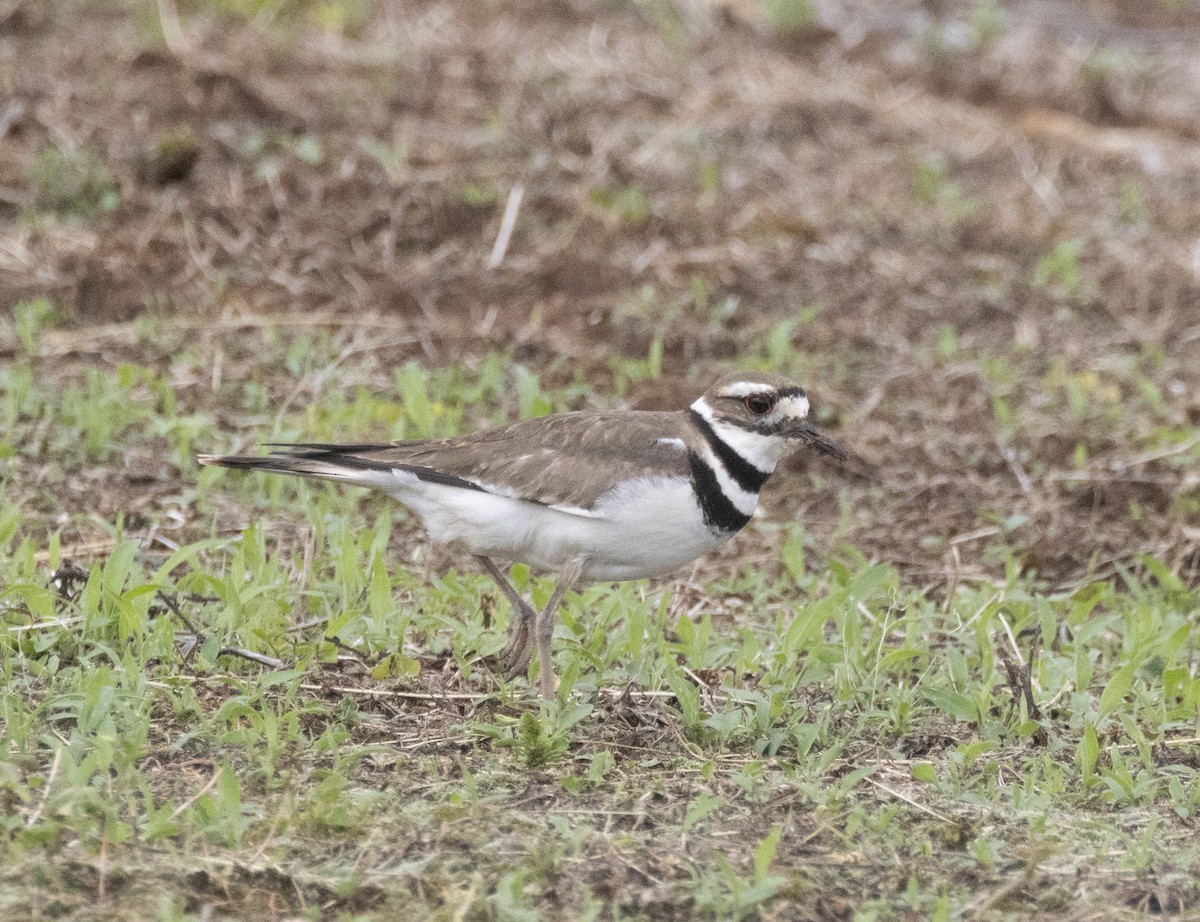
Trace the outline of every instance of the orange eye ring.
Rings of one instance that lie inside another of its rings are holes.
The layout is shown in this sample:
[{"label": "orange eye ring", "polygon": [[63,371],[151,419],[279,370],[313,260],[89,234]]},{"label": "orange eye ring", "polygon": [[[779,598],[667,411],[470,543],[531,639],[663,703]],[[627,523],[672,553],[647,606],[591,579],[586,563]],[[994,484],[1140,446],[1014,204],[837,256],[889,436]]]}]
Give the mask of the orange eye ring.
[{"label": "orange eye ring", "polygon": [[774,401],[768,394],[749,394],[743,401],[744,405],[749,412],[756,416],[764,416],[771,412],[774,407]]}]

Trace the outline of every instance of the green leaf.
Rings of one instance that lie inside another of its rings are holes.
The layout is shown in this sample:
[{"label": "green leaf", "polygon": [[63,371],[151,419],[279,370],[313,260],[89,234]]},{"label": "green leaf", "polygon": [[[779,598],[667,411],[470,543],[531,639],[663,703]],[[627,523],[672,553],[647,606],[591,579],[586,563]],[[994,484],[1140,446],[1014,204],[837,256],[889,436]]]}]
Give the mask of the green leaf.
[{"label": "green leaf", "polygon": [[886,654],[879,662],[879,671],[888,672],[900,665],[916,659],[927,659],[930,651],[907,648],[894,650]]},{"label": "green leaf", "polygon": [[1083,736],[1077,747],[1077,756],[1080,766],[1081,774],[1086,784],[1094,775],[1095,767],[1099,753],[1099,747],[1098,738],[1094,726],[1090,723],[1085,725]]},{"label": "green leaf", "polygon": [[1131,686],[1135,669],[1135,663],[1130,663],[1118,670],[1109,682],[1100,696],[1098,707],[1098,718],[1102,719],[1110,714],[1122,703]]},{"label": "green leaf", "polygon": [[99,614],[103,579],[100,564],[93,564],[83,591],[80,598],[80,610],[85,620],[85,624],[89,623],[92,618]]},{"label": "green leaf", "polygon": [[381,557],[375,557],[371,567],[368,600],[368,609],[372,617],[378,619],[383,619],[396,607],[392,595],[390,578]]},{"label": "green leaf", "polygon": [[689,802],[682,825],[683,833],[690,831],[692,827],[713,813],[723,802],[723,798],[705,793],[701,791]]},{"label": "green leaf", "polygon": [[420,663],[416,660],[398,653],[392,653],[382,658],[371,670],[371,675],[374,680],[381,681],[393,678],[406,680],[414,678],[420,673]]},{"label": "green leaf", "polygon": [[667,677],[671,689],[678,703],[681,716],[686,727],[693,728],[699,723],[701,712],[699,691],[693,682],[681,673],[672,671]]},{"label": "green leaf", "polygon": [[759,883],[766,879],[771,864],[774,860],[782,831],[781,824],[775,824],[767,835],[754,850],[753,854],[754,868],[754,881]]},{"label": "green leaf", "polygon": [[936,773],[934,767],[931,763],[922,762],[912,764],[910,768],[910,773],[914,779],[927,783],[931,783],[936,781]]},{"label": "green leaf", "polygon": [[873,763],[861,766],[843,777],[839,781],[839,785],[843,791],[849,791],[854,789],[862,781],[874,773],[878,770],[878,765]]},{"label": "green leaf", "polygon": [[215,549],[229,546],[233,542],[227,537],[220,537],[201,540],[187,545],[172,554],[167,560],[155,573],[151,581],[156,584],[164,585],[172,572],[183,564],[202,553]]},{"label": "green leaf", "polygon": [[949,690],[933,688],[922,688],[921,692],[928,701],[941,710],[962,721],[976,723],[980,721],[979,710],[975,702],[960,693]]},{"label": "green leaf", "polygon": [[1141,554],[1139,559],[1149,572],[1166,591],[1174,593],[1186,592],[1186,586],[1179,576],[1166,565],[1157,559],[1147,554]]},{"label": "green leaf", "polygon": [[858,602],[867,603],[893,572],[887,564],[879,564],[869,568],[856,576],[848,587],[848,594]]},{"label": "green leaf", "polygon": [[121,541],[109,557],[104,566],[103,573],[103,587],[106,592],[115,595],[120,593],[129,575],[138,547],[131,541]]}]

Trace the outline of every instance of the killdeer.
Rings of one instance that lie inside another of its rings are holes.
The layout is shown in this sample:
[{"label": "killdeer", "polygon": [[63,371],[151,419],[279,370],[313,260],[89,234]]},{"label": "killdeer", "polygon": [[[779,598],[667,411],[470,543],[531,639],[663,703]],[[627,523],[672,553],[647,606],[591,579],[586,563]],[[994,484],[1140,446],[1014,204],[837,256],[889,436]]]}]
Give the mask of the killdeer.
[{"label": "killdeer", "polygon": [[[802,388],[773,373],[740,373],[721,378],[685,411],[574,412],[528,420],[459,437],[374,444],[281,444],[268,456],[200,456],[199,463],[338,481],[384,491],[416,514],[433,540],[461,547],[475,556],[513,606],[515,617],[499,661],[511,676],[527,670],[536,645],[541,695],[552,698],[556,687],[551,655],[552,620],[564,593],[582,581],[619,581],[667,574],[721,545],[748,523],[757,506],[759,492],[778,463],[804,445],[843,460],[843,450],[809,423],[809,400]],[[518,592],[494,560],[524,563],[559,576],[547,607],[538,613]]]}]

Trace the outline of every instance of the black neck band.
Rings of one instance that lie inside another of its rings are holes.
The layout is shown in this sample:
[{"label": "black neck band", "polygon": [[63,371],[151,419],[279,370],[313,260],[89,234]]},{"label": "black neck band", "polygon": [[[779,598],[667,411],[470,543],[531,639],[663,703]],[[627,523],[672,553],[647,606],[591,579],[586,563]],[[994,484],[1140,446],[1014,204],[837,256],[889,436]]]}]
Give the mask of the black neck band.
[{"label": "black neck band", "polygon": [[726,534],[737,532],[749,522],[750,517],[737,508],[722,489],[714,471],[695,451],[689,453],[689,461],[692,485],[702,512],[705,525],[715,532]]},{"label": "black neck band", "polygon": [[693,421],[702,434],[717,460],[737,485],[747,493],[757,494],[768,479],[769,474],[758,469],[739,454],[727,443],[721,439],[707,419],[695,409],[690,411]]}]

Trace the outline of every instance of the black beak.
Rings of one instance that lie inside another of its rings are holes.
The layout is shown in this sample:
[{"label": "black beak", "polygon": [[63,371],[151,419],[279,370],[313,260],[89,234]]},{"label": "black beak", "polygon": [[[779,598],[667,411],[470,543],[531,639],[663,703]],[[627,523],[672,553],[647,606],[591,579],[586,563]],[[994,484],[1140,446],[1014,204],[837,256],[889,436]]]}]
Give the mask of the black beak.
[{"label": "black beak", "polygon": [[847,456],[844,449],[805,419],[789,431],[788,435],[823,454],[831,456],[840,461],[847,461]]}]

